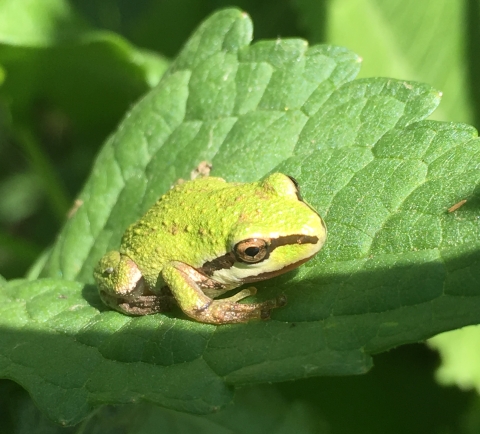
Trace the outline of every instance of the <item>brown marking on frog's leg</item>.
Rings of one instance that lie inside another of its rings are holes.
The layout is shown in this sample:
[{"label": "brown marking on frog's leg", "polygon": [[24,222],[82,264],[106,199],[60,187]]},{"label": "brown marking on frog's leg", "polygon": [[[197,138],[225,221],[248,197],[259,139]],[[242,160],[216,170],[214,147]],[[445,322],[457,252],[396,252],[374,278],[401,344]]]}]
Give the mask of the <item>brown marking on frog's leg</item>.
[{"label": "brown marking on frog's leg", "polygon": [[104,291],[100,291],[100,296],[105,304],[118,311],[125,314],[135,316],[149,315],[151,314],[170,311],[172,306],[176,304],[173,296],[165,295],[158,295],[154,294],[148,295],[137,295],[134,297],[113,295]]},{"label": "brown marking on frog's leg", "polygon": [[175,302],[174,298],[169,291],[161,291],[158,295],[150,289],[136,263],[127,256],[119,252],[114,251],[106,254],[100,261],[94,271],[94,276],[97,282],[100,297],[106,305],[120,312],[130,315],[145,315],[160,312],[168,311]]}]

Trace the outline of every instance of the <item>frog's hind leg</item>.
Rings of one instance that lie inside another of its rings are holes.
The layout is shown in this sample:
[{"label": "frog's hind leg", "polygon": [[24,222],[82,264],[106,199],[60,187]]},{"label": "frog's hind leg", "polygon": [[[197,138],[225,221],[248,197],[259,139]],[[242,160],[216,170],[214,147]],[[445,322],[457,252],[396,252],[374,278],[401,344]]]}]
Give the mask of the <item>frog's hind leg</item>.
[{"label": "frog's hind leg", "polygon": [[178,304],[185,314],[198,321],[206,323],[217,324],[242,323],[257,319],[268,319],[272,309],[285,305],[286,301],[285,297],[281,296],[276,299],[270,300],[260,303],[250,303],[248,304],[238,303],[239,300],[256,293],[255,288],[246,288],[230,298],[215,300],[205,295],[198,283],[205,279],[198,271],[184,263],[178,262],[173,262],[163,270],[162,277],[169,287]]},{"label": "frog's hind leg", "polygon": [[156,294],[151,291],[135,262],[125,255],[119,252],[113,251],[103,257],[95,269],[94,274],[99,290],[100,297],[106,305],[120,312],[130,315],[144,315],[167,311],[175,304],[175,300],[170,293],[160,294]]},{"label": "frog's hind leg", "polygon": [[151,314],[170,311],[172,306],[176,304],[173,296],[152,294],[130,295],[121,296],[100,290],[99,293],[103,302],[110,307],[120,312],[128,315],[137,316],[149,315]]}]

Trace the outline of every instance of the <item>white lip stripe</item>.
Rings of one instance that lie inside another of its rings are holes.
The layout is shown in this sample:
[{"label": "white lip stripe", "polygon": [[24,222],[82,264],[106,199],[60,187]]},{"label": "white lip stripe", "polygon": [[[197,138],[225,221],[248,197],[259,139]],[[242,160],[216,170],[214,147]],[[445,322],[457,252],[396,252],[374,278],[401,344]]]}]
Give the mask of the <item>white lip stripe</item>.
[{"label": "white lip stripe", "polygon": [[[211,278],[216,281],[226,285],[233,284],[240,284],[249,278],[257,276],[261,274],[274,272],[282,269],[290,264],[281,263],[270,258],[255,264],[249,264],[237,262],[230,268],[215,270]],[[305,250],[305,254],[298,258],[295,262],[301,261],[303,259],[308,258],[314,255],[319,251],[323,244],[324,243],[319,242],[315,244],[308,244],[310,248]],[[307,244],[303,245],[307,248]]]}]

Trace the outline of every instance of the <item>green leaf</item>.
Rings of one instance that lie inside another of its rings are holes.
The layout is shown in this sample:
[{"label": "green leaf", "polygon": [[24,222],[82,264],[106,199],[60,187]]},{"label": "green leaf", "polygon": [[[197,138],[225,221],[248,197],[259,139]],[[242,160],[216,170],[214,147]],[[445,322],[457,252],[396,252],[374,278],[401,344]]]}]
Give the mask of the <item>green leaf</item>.
[{"label": "green leaf", "polygon": [[[252,25],[246,14],[232,8],[215,14],[200,26],[158,85],[129,112],[115,134],[106,143],[79,198],[82,204],[61,231],[42,274],[55,279],[11,283],[3,292],[0,375],[20,382],[51,417],[69,424],[80,419],[99,403],[122,403],[143,399],[171,408],[191,412],[208,412],[230,401],[231,386],[325,375],[347,375],[366,372],[371,366],[371,354],[409,342],[419,341],[440,332],[480,321],[479,184],[480,153],[475,129],[466,125],[424,121],[439,103],[439,93],[427,85],[381,78],[352,81],[359,69],[359,57],[340,47],[308,45],[297,39],[251,43]],[[92,268],[107,249],[118,248],[123,230],[142,215],[178,178],[185,178],[203,159],[213,163],[214,173],[232,181],[249,181],[279,170],[297,177],[306,200],[324,216],[330,235],[322,252],[298,271],[257,285],[262,299],[284,291],[289,305],[275,312],[271,321],[219,327],[192,322],[177,312],[131,319],[102,306],[93,285]],[[451,214],[446,210],[464,198],[468,202]]]},{"label": "green leaf", "polygon": [[75,427],[66,428],[54,423],[43,415],[23,388],[11,381],[3,380],[0,383],[0,403],[3,409],[0,433],[5,434],[41,433],[43,434],[70,433],[109,434],[126,433],[158,434],[158,427],[162,427],[162,431],[170,434],[195,432],[199,434],[258,433],[266,432],[279,434],[293,432],[304,434],[325,432],[325,423],[304,400],[287,398],[272,385],[243,388],[236,393],[234,402],[221,411],[207,415],[197,415],[174,411],[147,403],[128,404],[113,406],[103,406]]},{"label": "green leaf", "polygon": [[440,334],[430,339],[428,342],[431,347],[439,351],[442,361],[441,365],[436,372],[436,377],[439,382],[444,385],[455,385],[464,390],[475,389],[480,393],[480,350],[480,327],[477,325]]},{"label": "green leaf", "polygon": [[[27,389],[38,406],[51,418],[62,424],[74,424],[87,416],[94,406],[104,403],[130,403],[142,398],[162,406],[195,413],[204,413],[213,411],[231,400],[232,392],[200,356],[214,327],[203,325],[203,332],[193,323],[172,318],[148,316],[134,319],[108,311],[98,303],[95,287],[82,288],[82,284],[61,280],[41,279],[34,282],[14,281],[2,288],[0,315],[0,371],[2,377],[15,380]],[[151,335],[152,326],[155,330],[155,336]]]},{"label": "green leaf", "polygon": [[120,116],[136,98],[150,88],[156,85],[169,64],[162,56],[135,47],[118,35],[108,31],[96,31],[88,28],[65,0],[21,0],[22,6],[15,0],[7,0],[0,3],[0,63],[5,70],[6,80],[0,91],[0,97],[5,100],[15,116],[15,121],[24,121],[30,114],[32,103],[40,100],[67,114],[79,129],[113,127]]},{"label": "green leaf", "polygon": [[465,122],[471,122],[473,118],[472,96],[469,90],[468,73],[471,63],[467,52],[469,39],[473,40],[465,18],[469,12],[468,2],[445,0],[430,2],[411,0],[334,0],[327,3],[310,0],[295,0],[306,29],[312,42],[326,42],[348,47],[360,55],[364,61],[360,77],[383,76],[394,77],[427,82],[441,90],[444,96],[441,107],[432,116],[438,120],[453,120]]},{"label": "green leaf", "polygon": [[244,388],[236,394],[234,404],[222,411],[212,415],[202,416],[185,414],[144,404],[115,407],[104,407],[88,421],[82,425],[83,432],[108,434],[121,432],[130,433],[158,433],[158,427],[162,427],[162,432],[175,433],[182,433],[195,432],[199,434],[258,433],[266,432],[279,434],[293,432],[303,434],[324,432],[318,417],[306,404],[297,400],[292,403],[286,401],[271,385],[270,387]]},{"label": "green leaf", "polygon": [[86,29],[85,24],[77,17],[67,1],[63,0],[3,0],[0,4],[0,41],[6,44],[18,46],[48,46],[54,41],[63,40],[67,40],[73,36],[78,32]]}]

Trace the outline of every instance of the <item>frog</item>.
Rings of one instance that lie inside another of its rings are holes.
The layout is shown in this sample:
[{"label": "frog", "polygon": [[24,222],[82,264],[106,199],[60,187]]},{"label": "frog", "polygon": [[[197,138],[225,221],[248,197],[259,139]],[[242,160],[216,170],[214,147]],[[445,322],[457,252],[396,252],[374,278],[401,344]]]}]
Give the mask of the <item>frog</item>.
[{"label": "frog", "polygon": [[326,225],[316,210],[303,200],[298,183],[294,178],[282,173],[273,173],[258,181],[242,183],[226,181],[219,177],[202,177],[176,185],[159,199],[142,218],[128,227],[122,238],[119,250],[110,251],[101,258],[94,270],[94,276],[101,299],[107,306],[124,314],[137,316],[166,312],[177,304],[186,316],[198,322],[217,325],[241,323],[270,318],[272,310],[286,305],[286,297],[282,294],[270,300],[247,303],[244,299],[257,293],[256,287],[247,287],[228,297],[218,297],[243,285],[263,281],[293,270],[312,258],[319,252],[326,240]]}]

